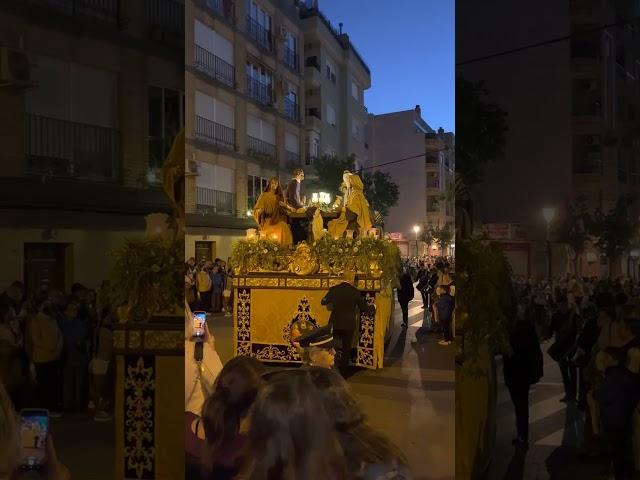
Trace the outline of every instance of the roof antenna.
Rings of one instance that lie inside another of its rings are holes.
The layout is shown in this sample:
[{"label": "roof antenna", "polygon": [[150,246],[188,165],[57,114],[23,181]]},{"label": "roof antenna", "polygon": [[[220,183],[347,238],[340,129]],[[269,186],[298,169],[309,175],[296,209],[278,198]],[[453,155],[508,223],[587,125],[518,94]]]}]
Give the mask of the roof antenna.
[{"label": "roof antenna", "polygon": [[339,32],[342,36],[343,30],[343,24],[341,21],[339,24]]}]

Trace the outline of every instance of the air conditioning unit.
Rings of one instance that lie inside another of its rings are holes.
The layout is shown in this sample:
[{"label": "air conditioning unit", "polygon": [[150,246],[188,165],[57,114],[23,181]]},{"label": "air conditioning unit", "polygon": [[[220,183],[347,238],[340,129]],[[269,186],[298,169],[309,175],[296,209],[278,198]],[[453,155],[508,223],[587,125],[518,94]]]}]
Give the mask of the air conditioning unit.
[{"label": "air conditioning unit", "polygon": [[2,46],[0,49],[0,86],[32,87],[33,83],[31,79],[31,60],[29,56],[26,52]]}]

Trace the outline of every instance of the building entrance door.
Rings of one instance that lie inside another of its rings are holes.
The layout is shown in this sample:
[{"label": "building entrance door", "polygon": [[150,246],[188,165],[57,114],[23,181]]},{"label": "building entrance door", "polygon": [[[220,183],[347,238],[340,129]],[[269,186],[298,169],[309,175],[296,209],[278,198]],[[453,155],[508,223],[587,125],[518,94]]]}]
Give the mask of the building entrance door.
[{"label": "building entrance door", "polygon": [[54,289],[63,291],[67,291],[67,280],[69,272],[69,262],[72,246],[66,243],[25,243],[24,248],[24,283],[27,294],[33,294],[41,288]]},{"label": "building entrance door", "polygon": [[195,241],[195,254],[196,262],[199,263],[205,261],[212,261],[215,257],[215,242],[211,241]]}]

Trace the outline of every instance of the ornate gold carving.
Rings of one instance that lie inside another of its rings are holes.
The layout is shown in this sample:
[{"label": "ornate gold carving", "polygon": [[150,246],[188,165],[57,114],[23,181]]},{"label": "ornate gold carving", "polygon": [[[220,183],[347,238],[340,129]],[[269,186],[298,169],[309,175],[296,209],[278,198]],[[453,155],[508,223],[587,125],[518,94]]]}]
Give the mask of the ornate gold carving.
[{"label": "ornate gold carving", "polygon": [[153,420],[154,416],[152,391],[156,388],[153,376],[153,367],[145,367],[143,358],[139,357],[135,367],[131,366],[127,367],[125,383],[125,389],[132,390],[132,395],[125,397],[126,408],[125,413],[125,433],[128,445],[124,450],[124,455],[127,469],[136,471],[137,478],[143,478],[145,471],[153,472],[155,448],[149,445],[153,443]]},{"label": "ornate gold carving", "polygon": [[[241,290],[238,295],[237,304],[237,340],[241,346],[243,342],[249,342],[251,337],[250,326],[250,292],[246,290]],[[249,353],[250,351],[250,343],[249,345]]]},{"label": "ornate gold carving", "polygon": [[288,360],[287,350],[283,351],[274,345],[269,345],[265,347],[260,349],[256,353],[255,357],[260,360],[273,361],[284,361]]},{"label": "ornate gold carving", "polygon": [[115,330],[113,333],[113,347],[116,349],[124,349],[125,347],[125,331],[123,330]]},{"label": "ornate gold carving", "polygon": [[278,287],[278,283],[279,283],[277,278],[246,278],[246,287]]},{"label": "ornate gold carving", "polygon": [[321,288],[321,279],[287,279],[287,287],[292,288]]},{"label": "ornate gold carving", "polygon": [[312,274],[317,272],[319,267],[316,259],[312,256],[310,247],[303,241],[302,243],[298,244],[289,264],[289,271],[297,275],[304,276]]},{"label": "ornate gold carving", "polygon": [[184,347],[184,332],[180,331],[160,331],[146,330],[144,337],[144,348],[149,349],[179,349]]},{"label": "ornate gold carving", "polygon": [[140,331],[129,331],[129,337],[128,348],[131,349],[136,349],[141,347],[141,335]]},{"label": "ornate gold carving", "polygon": [[343,282],[342,281],[341,279],[330,279],[328,282],[328,286],[330,287],[338,285]]},{"label": "ornate gold carving", "polygon": [[381,281],[379,280],[375,280],[374,283],[374,287],[376,290],[380,290],[381,288]]},{"label": "ornate gold carving", "polygon": [[366,281],[364,280],[358,280],[357,283],[357,288],[362,290],[366,289]]},{"label": "ornate gold carving", "polygon": [[232,283],[234,286],[238,286],[239,284],[239,279],[236,277],[234,277],[232,281]]}]

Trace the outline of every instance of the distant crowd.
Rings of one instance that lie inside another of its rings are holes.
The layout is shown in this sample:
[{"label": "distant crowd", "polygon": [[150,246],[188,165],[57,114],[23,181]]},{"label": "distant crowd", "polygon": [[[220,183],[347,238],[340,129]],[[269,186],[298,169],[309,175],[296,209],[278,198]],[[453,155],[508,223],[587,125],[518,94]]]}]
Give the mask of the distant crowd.
[{"label": "distant crowd", "polygon": [[218,258],[213,261],[204,261],[196,262],[195,258],[190,257],[185,265],[185,284],[187,288],[187,295],[188,301],[193,310],[206,311],[204,312],[215,314],[223,313],[227,316],[232,315],[231,288],[231,283],[230,278],[232,273],[232,269],[226,265],[226,262]]}]

